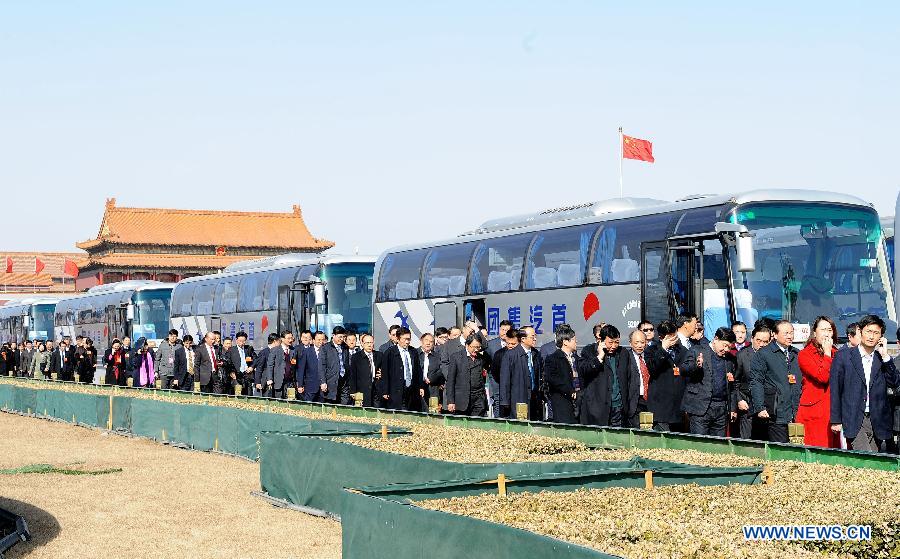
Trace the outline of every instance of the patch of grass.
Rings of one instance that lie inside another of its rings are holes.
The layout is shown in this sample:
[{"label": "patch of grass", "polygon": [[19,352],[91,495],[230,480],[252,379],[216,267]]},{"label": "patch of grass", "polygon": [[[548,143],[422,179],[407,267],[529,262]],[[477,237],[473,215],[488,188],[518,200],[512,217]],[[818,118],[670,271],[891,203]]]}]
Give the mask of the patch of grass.
[{"label": "patch of grass", "polygon": [[0,469],[0,475],[35,474],[52,474],[75,475],[101,475],[121,472],[122,468],[115,468],[96,470],[90,470],[76,469],[65,467],[59,467],[48,464],[31,464],[16,468],[6,469]]}]

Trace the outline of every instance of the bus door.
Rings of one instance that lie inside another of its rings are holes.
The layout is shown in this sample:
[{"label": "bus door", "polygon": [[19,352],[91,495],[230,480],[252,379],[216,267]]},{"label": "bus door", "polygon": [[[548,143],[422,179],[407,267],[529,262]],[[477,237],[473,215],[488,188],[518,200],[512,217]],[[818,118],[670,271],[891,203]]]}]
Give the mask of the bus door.
[{"label": "bus door", "polygon": [[670,320],[684,312],[694,312],[700,314],[700,291],[702,287],[702,245],[689,240],[667,241],[642,243],[642,311],[643,319],[655,324],[665,320]]},{"label": "bus door", "polygon": [[434,328],[441,327],[447,327],[458,324],[458,312],[456,302],[450,301],[446,301],[442,302],[434,303],[434,319],[432,333]]},{"label": "bus door", "polygon": [[105,312],[106,320],[106,328],[107,332],[106,339],[106,346],[111,347],[113,339],[125,337],[124,327],[127,309],[112,305],[108,305]]},{"label": "bus door", "polygon": [[277,315],[277,329],[278,333],[284,332],[290,330],[295,326],[292,323],[291,314],[293,294],[292,293],[292,286],[288,285],[278,285]]}]

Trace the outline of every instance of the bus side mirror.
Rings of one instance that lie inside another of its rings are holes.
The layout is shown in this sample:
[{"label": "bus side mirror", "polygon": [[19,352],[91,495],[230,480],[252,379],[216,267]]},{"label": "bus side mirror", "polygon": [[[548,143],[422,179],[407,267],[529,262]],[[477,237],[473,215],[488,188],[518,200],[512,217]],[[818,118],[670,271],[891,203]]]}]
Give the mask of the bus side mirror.
[{"label": "bus side mirror", "polygon": [[326,289],[324,284],[318,283],[313,286],[313,300],[315,306],[326,305]]},{"label": "bus side mirror", "polygon": [[755,262],[754,251],[752,241],[753,234],[749,232],[746,226],[738,224],[723,222],[717,222],[715,225],[715,233],[722,235],[727,244],[734,244],[736,248],[737,265],[739,272],[750,272],[755,271]]},{"label": "bus side mirror", "polygon": [[134,318],[134,305],[132,304],[128,304],[126,308],[126,319],[129,320],[133,320]]},{"label": "bus side mirror", "polygon": [[752,242],[752,237],[749,232],[737,233],[736,247],[736,251],[738,263],[738,271],[743,272],[751,272],[755,271],[755,257]]}]

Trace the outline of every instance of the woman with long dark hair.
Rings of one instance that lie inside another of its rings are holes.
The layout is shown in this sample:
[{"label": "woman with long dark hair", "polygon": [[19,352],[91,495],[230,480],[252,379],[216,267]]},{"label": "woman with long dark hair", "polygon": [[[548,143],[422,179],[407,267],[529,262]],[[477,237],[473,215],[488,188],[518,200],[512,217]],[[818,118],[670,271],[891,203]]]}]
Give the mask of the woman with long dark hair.
[{"label": "woman with long dark hair", "polygon": [[85,338],[83,347],[79,348],[79,357],[77,360],[77,371],[79,375],[79,379],[82,383],[89,384],[93,384],[96,371],[97,357],[97,350],[93,345],[93,341],[89,338]]},{"label": "woman with long dark hair", "polygon": [[132,356],[132,362],[138,382],[138,386],[143,387],[153,387],[155,380],[155,366],[153,354],[147,339],[145,337],[141,337],[135,346],[135,352]]},{"label": "woman with long dark hair", "polygon": [[819,316],[814,321],[811,335],[804,349],[799,352],[798,361],[803,381],[798,413],[796,417],[796,422],[804,424],[805,430],[804,444],[812,446],[827,447],[840,447],[830,429],[830,370],[833,356],[837,352],[836,345],[837,327],[829,317]]}]

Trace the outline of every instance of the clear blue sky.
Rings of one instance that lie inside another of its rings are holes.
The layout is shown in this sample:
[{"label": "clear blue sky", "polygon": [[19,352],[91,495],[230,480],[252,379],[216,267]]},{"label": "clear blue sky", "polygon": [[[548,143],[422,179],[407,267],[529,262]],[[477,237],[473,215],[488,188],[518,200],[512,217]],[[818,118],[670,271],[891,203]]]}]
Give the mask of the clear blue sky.
[{"label": "clear blue sky", "polygon": [[892,213],[900,179],[896,139],[900,128],[900,5],[888,1],[854,5],[837,2],[598,2],[149,2],[4,0],[0,2],[0,179],[5,237],[0,250],[72,250],[74,242],[95,236],[106,196],[116,196],[120,205],[286,211],[299,202],[312,233],[338,242],[338,251],[378,252],[394,244],[452,236],[490,218],[618,195],[617,128],[653,141],[657,163],[624,162],[627,194],[671,199],[677,195],[777,186],[849,191],[875,203],[881,213]]}]

